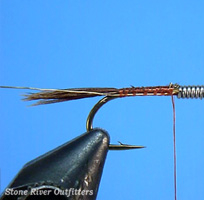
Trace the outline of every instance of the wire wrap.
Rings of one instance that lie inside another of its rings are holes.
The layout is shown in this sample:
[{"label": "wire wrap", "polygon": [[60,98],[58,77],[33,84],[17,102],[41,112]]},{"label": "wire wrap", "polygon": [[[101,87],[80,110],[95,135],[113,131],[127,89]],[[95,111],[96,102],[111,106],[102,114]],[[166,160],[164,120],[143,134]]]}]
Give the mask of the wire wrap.
[{"label": "wire wrap", "polygon": [[178,98],[193,98],[191,99],[195,98],[198,98],[203,99],[204,97],[204,86],[180,86],[179,89],[179,91],[177,95]]}]

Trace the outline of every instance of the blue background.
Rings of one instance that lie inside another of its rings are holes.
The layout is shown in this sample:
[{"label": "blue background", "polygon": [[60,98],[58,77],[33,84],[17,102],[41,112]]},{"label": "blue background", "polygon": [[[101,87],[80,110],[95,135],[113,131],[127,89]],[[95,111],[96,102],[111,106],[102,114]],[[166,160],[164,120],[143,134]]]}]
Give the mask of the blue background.
[{"label": "blue background", "polygon": [[[173,0],[169,1],[152,1],[144,0],[132,1],[128,0],[124,1],[108,0],[101,1],[39,0],[0,0],[0,21],[1,25],[0,36],[0,85],[27,86],[46,88],[106,87],[117,87],[167,85],[171,82],[183,85],[194,84],[204,84],[204,1]],[[110,133],[112,143],[120,142],[148,146],[144,150],[109,152],[105,165],[98,195],[98,199],[150,199],[155,200],[162,199],[169,200],[174,198],[173,173],[173,157],[172,106],[170,97],[131,97],[112,101],[104,106],[95,118],[94,125],[105,129]],[[85,123],[87,115],[92,107],[100,98],[93,98],[35,107],[27,107],[31,102],[23,102],[20,95],[30,91],[6,89],[0,89],[0,108],[1,112],[0,129],[1,133],[0,146],[1,192],[5,188],[25,163],[85,132]],[[203,199],[204,193],[204,149],[203,112],[204,102],[200,100],[182,100],[176,99],[177,165],[178,199],[190,200],[195,199]]]}]

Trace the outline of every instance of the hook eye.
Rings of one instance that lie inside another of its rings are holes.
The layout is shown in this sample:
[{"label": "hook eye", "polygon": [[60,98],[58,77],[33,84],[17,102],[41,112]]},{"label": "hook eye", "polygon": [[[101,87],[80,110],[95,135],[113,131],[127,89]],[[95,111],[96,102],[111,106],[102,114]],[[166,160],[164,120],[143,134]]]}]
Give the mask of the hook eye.
[{"label": "hook eye", "polygon": [[[98,110],[105,104],[111,100],[118,98],[116,97],[109,97],[107,96],[103,98],[99,101],[95,105],[91,110],[87,118],[86,124],[86,128],[88,132],[89,131],[93,129],[93,120]],[[114,144],[110,144],[109,146],[109,150],[124,150],[137,149],[144,148],[144,146],[131,145],[127,144],[123,144],[120,142],[119,143],[121,144],[116,145]]]}]

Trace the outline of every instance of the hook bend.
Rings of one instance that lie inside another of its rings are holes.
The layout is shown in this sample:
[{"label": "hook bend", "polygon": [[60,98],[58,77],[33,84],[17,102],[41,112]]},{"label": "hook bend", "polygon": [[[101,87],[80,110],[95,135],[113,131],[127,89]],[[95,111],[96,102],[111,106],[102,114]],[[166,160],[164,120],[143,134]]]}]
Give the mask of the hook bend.
[{"label": "hook bend", "polygon": [[[98,110],[105,104],[111,100],[115,99],[116,98],[118,97],[112,97],[106,96],[99,101],[95,105],[91,110],[87,118],[86,124],[86,128],[88,132],[89,131],[93,129],[93,120]],[[110,144],[109,146],[109,150],[124,150],[137,149],[144,148],[144,146],[140,146],[134,145],[123,144],[120,142],[119,143],[121,144],[116,145],[114,144]]]}]

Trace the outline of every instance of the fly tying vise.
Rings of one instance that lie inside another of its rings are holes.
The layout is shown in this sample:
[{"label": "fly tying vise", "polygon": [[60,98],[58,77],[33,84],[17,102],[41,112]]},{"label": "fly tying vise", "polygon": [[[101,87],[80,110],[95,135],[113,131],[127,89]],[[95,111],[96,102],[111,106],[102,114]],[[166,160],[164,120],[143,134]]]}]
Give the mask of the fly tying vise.
[{"label": "fly tying vise", "polygon": [[[92,109],[89,114],[87,119],[86,126],[87,132],[93,129],[92,125],[94,117],[97,112],[103,105],[109,101],[117,98],[121,98],[131,96],[176,96],[179,98],[197,98],[204,99],[204,86],[182,86],[175,84],[170,83],[170,86],[161,86],[139,87],[121,88],[122,89],[112,88],[85,88],[63,89],[45,89],[29,87],[4,86],[0,86],[0,88],[26,89],[35,90],[41,91],[36,93],[26,94],[24,100],[28,101],[33,100],[39,100],[38,102],[32,105],[37,105],[48,104],[73,100],[84,98],[94,97],[99,96],[106,96],[100,100]],[[119,145],[110,144],[109,147],[110,150],[122,150],[142,148],[145,146],[128,145],[120,143]]]},{"label": "fly tying vise", "polygon": [[[27,101],[36,100],[38,102],[32,105],[39,105],[48,104],[67,101],[99,96],[104,96],[101,100],[100,99],[91,110],[87,118],[86,125],[87,132],[89,136],[93,133],[93,120],[98,110],[105,104],[111,100],[118,98],[121,98],[131,96],[171,96],[172,100],[173,112],[173,129],[174,151],[174,192],[175,200],[177,199],[177,184],[176,179],[177,181],[176,174],[176,147],[175,114],[175,109],[174,96],[177,96],[179,98],[197,98],[204,99],[204,85],[200,86],[182,86],[175,84],[170,83],[169,86],[161,86],[139,87],[133,87],[117,89],[118,88],[85,88],[63,89],[45,89],[29,87],[4,86],[0,86],[0,88],[26,89],[33,90],[37,90],[40,92],[26,94],[23,100]],[[123,150],[144,148],[144,146],[139,146],[119,143],[118,145],[108,143],[106,146],[107,151],[108,145],[110,150]],[[77,165],[79,162],[77,159]],[[70,176],[73,177],[73,175]]]}]

